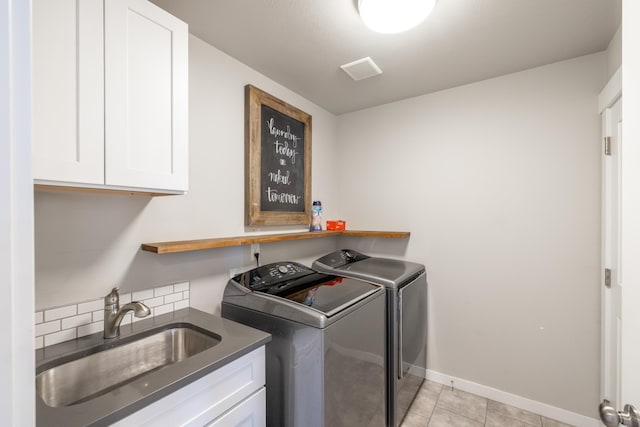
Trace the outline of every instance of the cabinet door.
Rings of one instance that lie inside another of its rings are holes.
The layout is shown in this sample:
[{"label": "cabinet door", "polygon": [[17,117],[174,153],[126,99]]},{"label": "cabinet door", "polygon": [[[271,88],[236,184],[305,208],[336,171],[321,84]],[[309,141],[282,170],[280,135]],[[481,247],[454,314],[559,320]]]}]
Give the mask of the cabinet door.
[{"label": "cabinet door", "polygon": [[105,3],[105,126],[106,185],[186,191],[188,176],[188,137],[187,133],[188,71],[188,28],[185,23],[145,0],[110,0]]},{"label": "cabinet door", "polygon": [[[227,420],[234,420],[234,425],[248,425],[258,427],[264,427],[266,413],[265,386],[265,347],[262,346],[156,401],[111,425],[113,427],[145,426],[150,427],[180,426],[187,427],[201,427],[209,424],[212,420],[225,419],[224,414],[233,413]],[[232,424],[221,422],[213,425],[228,427]]]},{"label": "cabinet door", "polygon": [[206,425],[206,427],[262,427],[266,426],[266,390],[263,386],[263,388],[212,422]]},{"label": "cabinet door", "polygon": [[79,183],[102,184],[104,180],[104,124],[103,69],[104,65],[103,38],[103,0],[33,0],[33,175],[36,180],[62,181]]}]

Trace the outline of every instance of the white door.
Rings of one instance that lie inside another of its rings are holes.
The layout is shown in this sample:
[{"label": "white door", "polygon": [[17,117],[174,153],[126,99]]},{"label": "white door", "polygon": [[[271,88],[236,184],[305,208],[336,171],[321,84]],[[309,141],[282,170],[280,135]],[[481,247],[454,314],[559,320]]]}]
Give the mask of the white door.
[{"label": "white door", "polygon": [[[640,417],[640,413],[631,414],[634,408],[624,408],[629,403],[640,409],[640,397],[631,391],[640,378],[640,363],[633,354],[638,343],[639,326],[635,324],[633,317],[636,309],[638,297],[632,293],[637,292],[634,276],[622,273],[626,269],[634,269],[636,255],[623,257],[623,238],[629,238],[623,233],[636,225],[629,220],[628,212],[623,210],[623,204],[628,198],[623,196],[622,189],[629,180],[629,170],[623,178],[623,159],[625,155],[631,155],[629,144],[623,140],[623,131],[622,112],[623,100],[620,98],[602,112],[604,148],[603,152],[602,173],[603,231],[602,236],[603,256],[602,299],[602,364],[601,417],[606,426],[617,426],[625,416]],[[626,244],[624,252],[633,251],[633,247]],[[637,191],[637,181],[633,187]]]},{"label": "white door", "polygon": [[621,219],[622,223],[621,240],[621,258],[622,270],[621,275],[622,297],[622,342],[620,378],[622,403],[634,405],[636,409],[640,409],[640,225],[640,122],[638,118],[640,114],[640,36],[640,3],[636,0],[623,0],[622,44],[623,54],[622,77],[623,105],[623,127],[621,171]]},{"label": "white door", "polygon": [[145,0],[110,0],[105,2],[105,128],[106,184],[153,189],[186,190],[188,175],[187,141],[188,57],[188,30],[186,24],[155,5]]},{"label": "white door", "polygon": [[603,136],[606,148],[603,152],[602,172],[603,186],[602,198],[603,202],[603,233],[602,237],[603,251],[602,315],[602,398],[608,400],[613,407],[621,407],[619,378],[620,374],[621,320],[621,298],[620,273],[621,269],[620,256],[620,161],[622,102],[619,98],[613,105],[603,111]]},{"label": "white door", "polygon": [[638,46],[640,39],[640,28],[637,24],[640,20],[640,3],[636,0],[623,0],[621,89],[622,93],[622,121],[619,151],[619,181],[618,192],[620,197],[619,208],[619,258],[620,270],[618,274],[621,296],[619,330],[620,353],[618,375],[619,402],[615,405],[601,405],[600,415],[606,426],[614,426],[620,423],[632,426],[640,426],[640,345],[640,146],[640,78],[640,50]]}]

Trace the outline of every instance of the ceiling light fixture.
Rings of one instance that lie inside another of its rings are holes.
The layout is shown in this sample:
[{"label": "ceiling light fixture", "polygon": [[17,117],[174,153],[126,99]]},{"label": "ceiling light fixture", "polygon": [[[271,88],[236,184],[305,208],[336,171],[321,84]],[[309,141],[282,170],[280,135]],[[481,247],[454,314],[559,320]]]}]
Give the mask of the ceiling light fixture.
[{"label": "ceiling light fixture", "polygon": [[416,26],[424,20],[431,12],[435,5],[437,0],[359,0],[358,5],[360,17],[368,27],[374,31],[381,33],[390,34],[406,31]]}]

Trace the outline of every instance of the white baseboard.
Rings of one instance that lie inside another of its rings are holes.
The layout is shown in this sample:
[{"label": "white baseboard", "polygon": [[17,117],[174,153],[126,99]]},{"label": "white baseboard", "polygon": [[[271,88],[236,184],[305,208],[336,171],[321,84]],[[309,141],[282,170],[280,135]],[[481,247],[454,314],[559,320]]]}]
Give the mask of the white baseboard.
[{"label": "white baseboard", "polygon": [[455,377],[430,370],[423,370],[424,376],[427,380],[433,381],[447,386],[451,386],[451,381],[455,382],[453,387],[483,397],[535,413],[551,419],[556,420],[579,427],[601,427],[602,425],[598,419],[592,418],[530,399],[493,388]]}]

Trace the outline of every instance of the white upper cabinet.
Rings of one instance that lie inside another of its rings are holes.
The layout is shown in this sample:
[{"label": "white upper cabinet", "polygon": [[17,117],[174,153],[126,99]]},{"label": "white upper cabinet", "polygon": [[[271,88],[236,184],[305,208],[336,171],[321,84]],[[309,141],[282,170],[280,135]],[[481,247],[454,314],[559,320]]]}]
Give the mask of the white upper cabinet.
[{"label": "white upper cabinet", "polygon": [[188,156],[186,143],[188,128],[187,108],[188,90],[188,29],[185,23],[145,0],[106,0],[105,5],[105,66],[106,184],[113,185],[186,190]]},{"label": "white upper cabinet", "polygon": [[146,191],[162,193],[183,193],[188,188],[188,28],[186,24],[146,0],[56,0],[34,0],[34,175],[37,184]]},{"label": "white upper cabinet", "polygon": [[103,15],[103,0],[33,0],[33,174],[35,179],[100,184],[104,184],[104,91],[103,70],[104,66]]}]

